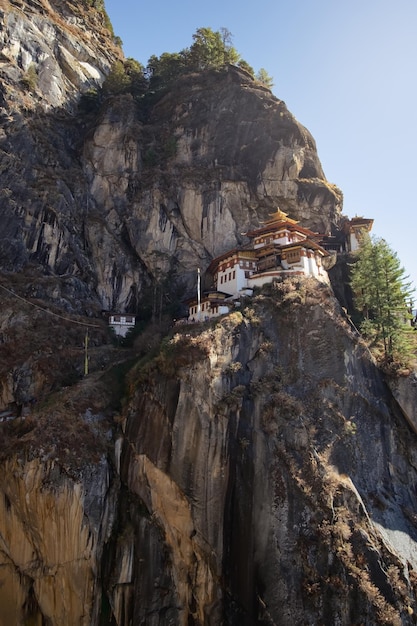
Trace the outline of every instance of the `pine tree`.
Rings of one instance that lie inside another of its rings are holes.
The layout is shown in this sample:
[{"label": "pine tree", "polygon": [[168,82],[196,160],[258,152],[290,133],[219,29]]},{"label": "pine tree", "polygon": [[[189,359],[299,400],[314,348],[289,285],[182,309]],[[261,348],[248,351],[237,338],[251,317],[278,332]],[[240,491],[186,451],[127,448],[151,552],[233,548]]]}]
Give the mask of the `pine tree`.
[{"label": "pine tree", "polygon": [[365,237],[357,253],[357,261],[352,265],[351,274],[351,286],[353,291],[355,308],[362,314],[361,331],[376,349],[382,349],[384,363],[390,363],[394,362],[403,363],[407,362],[411,356],[412,347],[410,335],[411,328],[409,322],[410,317],[408,304],[413,291],[397,256],[384,239]]},{"label": "pine tree", "polygon": [[219,69],[229,63],[236,64],[240,58],[238,53],[231,44],[231,34],[226,28],[220,31],[214,31],[210,28],[199,28],[193,36],[194,42],[190,49],[190,61],[195,70],[202,70],[212,68]]},{"label": "pine tree", "polygon": [[271,90],[274,84],[273,79],[264,68],[260,68],[256,75],[256,78],[261,84]]}]

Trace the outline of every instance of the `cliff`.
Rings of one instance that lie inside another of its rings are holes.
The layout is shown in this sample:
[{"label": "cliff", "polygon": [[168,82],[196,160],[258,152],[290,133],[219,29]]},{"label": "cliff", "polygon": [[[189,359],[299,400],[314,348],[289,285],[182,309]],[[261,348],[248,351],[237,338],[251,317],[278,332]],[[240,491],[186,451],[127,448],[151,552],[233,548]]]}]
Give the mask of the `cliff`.
[{"label": "cliff", "polygon": [[[2,7],[3,45],[0,156],[1,213],[0,268],[6,271],[24,271],[30,263],[57,277],[55,297],[70,310],[80,311],[77,301],[82,293],[86,314],[89,306],[133,312],[138,308],[144,288],[169,271],[175,272],[189,289],[197,266],[207,267],[212,257],[243,241],[242,232],[258,225],[277,205],[317,231],[328,232],[340,222],[341,192],[325,179],[311,134],[295,120],[284,104],[244,72],[234,67],[179,78],[174,87],[135,99],[130,95],[108,98],[93,112],[87,113],[75,104],[92,86],[99,87],[107,70],[121,55],[100,21],[100,13],[82,3],[78,8],[70,2],[48,3],[29,3],[24,11],[12,4]],[[62,297],[62,277],[77,277],[77,284]]]},{"label": "cliff", "polygon": [[0,626],[27,624],[77,625],[306,624],[414,624],[416,602],[417,534],[414,390],[411,380],[392,383],[392,393],[356,332],[351,328],[331,290],[312,281],[282,282],[241,303],[241,309],[211,324],[171,328],[165,339],[163,327],[150,326],[128,350],[113,343],[101,310],[143,313],[162,302],[164,288],[170,298],[184,299],[194,285],[196,267],[206,268],[214,256],[245,241],[243,233],[258,226],[277,206],[316,232],[332,232],[342,223],[341,192],[325,178],[311,134],[289,113],[284,102],[234,66],[181,77],[169,88],[137,97],[129,94],[98,98],[93,108],[84,108],[82,96],[100,88],[111,67],[121,57],[101,2],[0,1],[2,55],[0,59],[0,289],[2,296],[0,321]]},{"label": "cliff", "polygon": [[309,279],[297,284],[285,282],[244,303],[240,310],[207,326],[188,326],[171,336],[154,359],[139,362],[129,371],[123,410],[105,418],[109,405],[108,373],[88,379],[64,391],[22,423],[9,423],[9,436],[16,446],[14,455],[2,461],[0,511],[2,575],[0,624],[23,623],[28,619],[58,624],[284,624],[413,624],[416,597],[417,539],[415,494],[416,478],[416,435],[410,430],[364,345],[349,326],[329,290]]}]

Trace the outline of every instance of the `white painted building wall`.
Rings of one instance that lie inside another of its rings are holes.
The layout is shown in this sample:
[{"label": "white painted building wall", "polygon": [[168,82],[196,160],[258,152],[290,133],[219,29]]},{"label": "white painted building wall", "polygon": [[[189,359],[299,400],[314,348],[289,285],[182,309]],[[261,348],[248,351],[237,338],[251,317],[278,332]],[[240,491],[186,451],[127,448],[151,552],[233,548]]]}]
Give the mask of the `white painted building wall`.
[{"label": "white painted building wall", "polygon": [[247,281],[249,274],[255,271],[256,267],[256,262],[252,260],[240,259],[234,259],[232,266],[227,268],[223,271],[218,270],[217,279],[217,290],[233,295],[238,293],[243,289],[247,287]]},{"label": "white painted building wall", "polygon": [[131,329],[135,327],[135,316],[129,315],[109,315],[109,325],[114,331],[117,336],[125,337]]},{"label": "white painted building wall", "polygon": [[307,256],[302,256],[304,273],[308,276],[312,276],[323,282],[329,283],[329,281],[327,273],[322,266],[321,257],[317,254],[311,251],[308,251]]},{"label": "white painted building wall", "polygon": [[360,242],[358,237],[356,231],[354,231],[349,233],[349,243],[350,251],[354,252],[359,249],[360,245]]},{"label": "white painted building wall", "polygon": [[[278,244],[282,246],[291,243],[291,238],[289,230],[283,230],[274,233],[273,235],[269,234],[255,238],[254,243],[254,249],[258,249],[264,247],[269,244],[274,243]],[[298,239],[293,239],[294,242]]]},{"label": "white painted building wall", "polygon": [[195,304],[189,308],[189,321],[203,321],[211,319],[215,317],[229,313],[230,308],[226,305],[220,304],[215,304],[207,299],[203,299],[200,306],[200,311],[198,311],[198,306],[199,305]]}]

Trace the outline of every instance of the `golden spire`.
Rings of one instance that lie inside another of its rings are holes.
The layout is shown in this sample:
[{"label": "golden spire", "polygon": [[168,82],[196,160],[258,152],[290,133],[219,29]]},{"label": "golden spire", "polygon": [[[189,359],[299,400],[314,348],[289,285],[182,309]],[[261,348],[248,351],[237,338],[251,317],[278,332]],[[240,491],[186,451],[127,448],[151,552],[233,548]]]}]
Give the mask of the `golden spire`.
[{"label": "golden spire", "polygon": [[292,224],[296,224],[299,222],[288,217],[288,214],[282,211],[281,209],[277,208],[278,209],[274,213],[270,214],[270,219],[269,219],[264,223],[267,224],[271,224],[278,221],[284,221],[288,222]]}]

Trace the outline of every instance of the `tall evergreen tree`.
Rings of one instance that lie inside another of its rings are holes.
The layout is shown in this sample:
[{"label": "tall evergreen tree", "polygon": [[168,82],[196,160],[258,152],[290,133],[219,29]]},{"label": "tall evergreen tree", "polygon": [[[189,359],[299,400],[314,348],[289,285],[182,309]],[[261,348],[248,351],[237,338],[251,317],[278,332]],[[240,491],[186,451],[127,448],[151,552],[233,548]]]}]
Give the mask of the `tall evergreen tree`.
[{"label": "tall evergreen tree", "polygon": [[130,79],[122,62],[117,60],[113,65],[109,73],[103,83],[102,88],[103,93],[105,96],[114,95],[119,95],[128,92],[130,85]]},{"label": "tall evergreen tree", "polygon": [[274,85],[273,80],[273,79],[264,68],[260,68],[256,75],[256,78],[261,84],[270,89],[272,89],[273,85]]},{"label": "tall evergreen tree", "polygon": [[[217,32],[208,27],[196,29],[192,37],[193,43],[190,48],[186,48],[178,53],[164,53],[159,57],[154,55],[149,58],[145,73],[151,90],[158,90],[166,87],[180,76],[189,73],[203,71],[209,69],[221,69],[228,65],[234,65],[242,68],[255,78],[255,71],[240,55],[232,44],[232,34],[228,29],[223,27]],[[273,87],[273,80],[262,67],[257,74],[256,79],[269,88]]]},{"label": "tall evergreen tree", "polygon": [[233,64],[237,63],[239,59],[239,55],[231,44],[231,34],[226,28],[221,31],[214,31],[210,28],[199,28],[193,36],[194,42],[190,49],[190,60],[193,68],[199,71],[210,68],[220,68],[229,63]]},{"label": "tall evergreen tree", "polygon": [[397,256],[384,239],[365,237],[357,253],[357,259],[351,269],[351,286],[353,291],[355,308],[362,314],[361,330],[365,337],[377,348],[381,347],[385,362],[397,361],[402,362],[407,361],[411,355],[411,343],[409,339],[410,328],[409,319],[409,305],[410,297],[413,291]]}]

